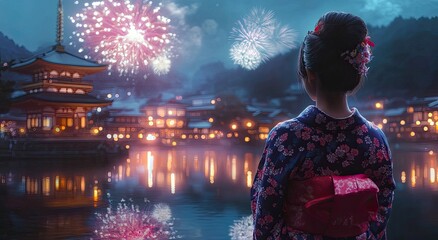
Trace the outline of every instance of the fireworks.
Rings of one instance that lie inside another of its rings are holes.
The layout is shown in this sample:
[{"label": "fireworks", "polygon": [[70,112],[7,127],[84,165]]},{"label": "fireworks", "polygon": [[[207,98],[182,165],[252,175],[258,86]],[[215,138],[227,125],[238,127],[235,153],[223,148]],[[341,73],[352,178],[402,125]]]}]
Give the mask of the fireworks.
[{"label": "fireworks", "polygon": [[162,223],[165,223],[171,220],[172,216],[171,211],[169,206],[165,204],[159,203],[154,206],[154,210],[152,212],[152,217]]},{"label": "fireworks", "polygon": [[167,56],[163,55],[164,56],[159,56],[153,60],[152,61],[152,68],[155,74],[160,75],[166,74],[169,72],[171,65],[171,61]]},{"label": "fireworks", "polygon": [[232,240],[244,240],[253,239],[253,228],[254,230],[253,223],[253,219],[251,215],[250,216],[244,217],[243,217],[239,220],[235,220],[233,225],[230,227],[230,231],[229,236],[230,236]]},{"label": "fireworks", "polygon": [[257,49],[256,47],[246,42],[238,42],[233,44],[230,50],[231,58],[234,62],[236,64],[238,64],[245,68],[249,70],[253,70],[257,68],[263,60],[263,58],[261,54]]},{"label": "fireworks", "polygon": [[[170,19],[160,14],[161,2],[155,7],[152,1],[143,1],[139,0],[131,2],[127,0],[122,1],[109,0],[85,2],[81,12],[70,18],[71,22],[75,25],[77,30],[72,33],[89,51],[89,54],[99,59],[104,63],[109,64],[109,69],[116,69],[122,74],[135,74],[146,69],[149,64],[164,55],[166,56],[165,66],[153,67],[157,74],[164,74],[168,72],[170,68],[170,61],[169,57],[172,49],[172,41],[175,37],[175,34],[170,32]],[[79,53],[83,52],[85,48],[79,48]],[[79,4],[79,0],[74,3]]]},{"label": "fireworks", "polygon": [[254,70],[262,63],[266,61],[270,58],[280,53],[284,53],[290,49],[295,47],[295,41],[296,35],[294,31],[288,27],[279,23],[274,17],[274,12],[256,8],[252,10],[248,16],[241,21],[237,21],[237,26],[232,29],[231,35],[234,41],[230,50],[230,56],[234,63],[239,65],[248,70]]},{"label": "fireworks", "polygon": [[175,239],[181,237],[176,235],[176,231],[171,227],[173,226],[170,208],[164,204],[156,204],[152,213],[146,211],[140,210],[139,207],[132,204],[128,204],[123,201],[117,205],[115,212],[108,206],[106,214],[96,213],[97,219],[98,229],[94,231],[98,238],[103,239],[124,239],[128,240],[141,239]]}]

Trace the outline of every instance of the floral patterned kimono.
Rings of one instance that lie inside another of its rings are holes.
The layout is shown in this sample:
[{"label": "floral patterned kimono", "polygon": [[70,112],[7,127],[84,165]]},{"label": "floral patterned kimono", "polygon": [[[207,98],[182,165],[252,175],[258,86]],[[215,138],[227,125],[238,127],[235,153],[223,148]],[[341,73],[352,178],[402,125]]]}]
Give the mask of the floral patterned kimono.
[{"label": "floral patterned kimono", "polygon": [[377,197],[379,206],[376,221],[369,221],[369,228],[363,233],[354,237],[338,239],[386,239],[386,228],[392,205],[395,184],[393,176],[391,155],[385,135],[381,130],[361,116],[357,109],[353,109],[353,115],[343,119],[336,119],[327,115],[314,106],[309,106],[296,118],[282,122],[272,129],[267,140],[263,154],[261,158],[251,191],[251,205],[254,221],[254,239],[294,239],[298,240],[335,239],[318,235],[314,235],[294,229],[286,224],[285,217],[285,202],[288,195],[288,181],[309,179],[316,176],[365,174],[369,178],[378,186],[379,190]]}]

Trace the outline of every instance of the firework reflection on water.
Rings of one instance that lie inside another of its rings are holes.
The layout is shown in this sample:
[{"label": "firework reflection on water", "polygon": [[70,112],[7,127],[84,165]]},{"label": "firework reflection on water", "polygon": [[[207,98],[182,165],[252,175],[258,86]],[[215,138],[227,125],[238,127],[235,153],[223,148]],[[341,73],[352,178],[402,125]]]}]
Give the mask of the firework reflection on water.
[{"label": "firework reflection on water", "polygon": [[100,213],[96,213],[97,227],[95,234],[98,239],[124,239],[128,240],[153,239],[174,239],[181,238],[173,228],[173,220],[170,208],[168,205],[161,203],[154,205],[152,211],[142,209],[137,205],[135,205],[131,202],[127,202],[123,200],[113,209],[109,205],[105,214]]},{"label": "firework reflection on water", "polygon": [[232,240],[249,240],[253,238],[253,228],[254,230],[253,223],[253,218],[251,214],[250,216],[244,217],[238,220],[235,220],[233,225],[230,228],[229,236],[230,236]]}]

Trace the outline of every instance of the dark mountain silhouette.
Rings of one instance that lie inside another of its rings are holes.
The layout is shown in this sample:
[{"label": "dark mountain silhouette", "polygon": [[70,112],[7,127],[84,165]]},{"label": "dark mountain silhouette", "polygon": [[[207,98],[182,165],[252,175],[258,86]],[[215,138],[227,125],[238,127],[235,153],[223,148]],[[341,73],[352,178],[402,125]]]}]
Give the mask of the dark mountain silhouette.
[{"label": "dark mountain silhouette", "polygon": [[14,41],[6,36],[2,33],[0,31],[0,61],[5,62],[16,59],[26,58],[32,55],[32,53],[22,46],[18,46]]},{"label": "dark mountain silhouette", "polygon": [[[370,65],[370,71],[363,87],[356,95],[358,100],[362,99],[402,97],[418,97],[438,95],[438,30],[438,17],[431,18],[405,19],[399,17],[387,26],[381,27],[369,27],[370,34],[376,45],[373,49],[374,58]],[[168,75],[162,76],[150,75],[146,78],[139,76],[129,81],[123,77],[115,75],[109,76],[105,73],[90,76],[91,81],[96,80],[96,89],[101,89],[110,86],[121,89],[133,89],[138,97],[146,97],[152,93],[157,93],[174,89],[195,92],[206,92],[218,94],[234,94],[244,99],[265,102],[279,98],[286,99],[303,91],[297,91],[298,78],[296,71],[298,50],[295,49],[287,53],[274,57],[260,66],[256,70],[248,71],[238,67],[228,68],[221,62],[212,62],[203,66],[189,79],[184,73],[171,71]],[[31,53],[21,46],[17,46],[12,40],[0,33],[0,58],[1,62],[29,57]],[[21,78],[13,78],[7,77],[19,82]],[[2,78],[5,79],[7,75],[4,71]]]},{"label": "dark mountain silhouette", "polygon": [[7,72],[7,70],[14,59],[25,58],[31,56],[30,52],[22,46],[18,46],[15,42],[4,35],[0,31],[0,104],[0,114],[9,112],[10,102],[10,98],[13,92],[16,87],[16,81],[12,80],[18,75],[13,73]]},{"label": "dark mountain silhouette", "polygon": [[373,50],[375,56],[370,65],[370,69],[368,78],[364,88],[364,94],[380,96],[387,96],[391,97],[400,96],[423,96],[438,95],[438,43],[438,17],[432,18],[408,19],[397,18],[390,24],[386,27],[376,28],[370,27],[369,31],[377,46]]},{"label": "dark mountain silhouette", "polygon": [[[358,99],[381,98],[387,98],[401,96],[406,97],[438,95],[438,17],[432,18],[408,19],[396,18],[390,25],[383,27],[369,27],[369,32],[376,45],[373,49],[374,58],[370,65],[370,70],[363,87],[356,95]],[[294,49],[288,53],[274,57],[255,70],[248,71],[238,67],[231,69],[224,69],[222,64],[215,63],[209,64],[200,69],[195,76],[199,79],[201,75],[205,77],[199,85],[193,84],[201,88],[209,88],[214,92],[231,91],[245,98],[265,101],[274,98],[283,98],[290,95],[290,86],[298,82],[296,70],[298,50]]]}]

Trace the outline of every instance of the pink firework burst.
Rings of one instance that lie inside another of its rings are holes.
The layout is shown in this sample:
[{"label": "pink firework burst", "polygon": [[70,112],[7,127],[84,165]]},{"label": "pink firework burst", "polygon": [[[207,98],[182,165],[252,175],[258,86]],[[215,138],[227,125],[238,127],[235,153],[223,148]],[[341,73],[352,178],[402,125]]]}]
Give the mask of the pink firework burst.
[{"label": "pink firework burst", "polygon": [[[170,19],[160,14],[161,3],[155,6],[152,1],[143,1],[139,0],[129,1],[104,0],[102,1],[84,2],[82,11],[70,18],[71,22],[75,24],[76,30],[73,34],[84,47],[89,50],[89,55],[96,57],[102,62],[108,64],[110,70],[114,68],[122,74],[135,74],[146,69],[151,62],[159,56],[165,54],[169,56],[172,49],[172,41],[175,37],[175,34],[170,32]],[[77,51],[83,52],[85,48],[81,48]],[[79,0],[74,3],[79,4]]]}]

